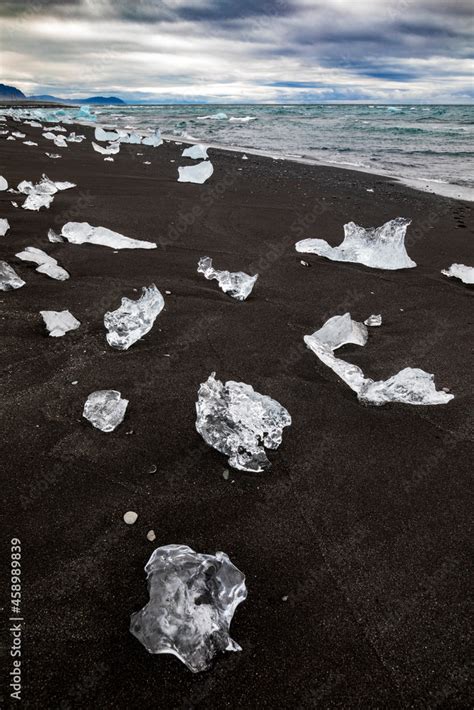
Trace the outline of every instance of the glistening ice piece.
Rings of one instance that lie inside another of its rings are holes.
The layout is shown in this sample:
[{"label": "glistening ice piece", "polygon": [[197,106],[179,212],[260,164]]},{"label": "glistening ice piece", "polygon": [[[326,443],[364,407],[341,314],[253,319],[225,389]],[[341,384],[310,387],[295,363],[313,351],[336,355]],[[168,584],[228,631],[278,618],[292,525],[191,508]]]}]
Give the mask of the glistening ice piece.
[{"label": "glistening ice piece", "polygon": [[196,428],[207,444],[229,457],[229,464],[236,469],[253,472],[261,472],[271,466],[264,447],[274,450],[278,448],[282,440],[283,428],[291,424],[291,416],[283,406],[268,396],[255,392],[251,386],[241,382],[229,381],[224,384],[216,378],[213,372],[206,382],[200,385],[196,407]]},{"label": "glistening ice piece", "polygon": [[3,218],[0,218],[0,236],[4,236],[9,229],[10,227],[8,220]]},{"label": "glistening ice piece", "polygon": [[442,270],[441,273],[449,277],[454,277],[460,279],[463,283],[468,284],[474,284],[474,267],[469,267],[463,264],[454,263],[447,269]]},{"label": "glistening ice piece", "polygon": [[241,647],[229,636],[230,625],[236,608],[247,596],[245,577],[232,563],[224,552],[218,552],[214,555],[197,553],[188,546],[171,544],[155,549],[144,569],[147,575],[150,600],[141,610],[131,615],[130,632],[142,643],[150,654],[173,654],[195,673],[209,669],[214,656],[220,651],[240,651]]},{"label": "glistening ice piece", "polygon": [[202,184],[212,175],[214,170],[211,162],[207,160],[194,165],[178,168],[179,177],[178,178],[178,182],[188,182]]},{"label": "glistening ice piece", "polygon": [[182,157],[186,157],[197,160],[202,159],[204,160],[208,158],[207,149],[205,145],[201,144],[196,144],[185,149],[182,154]]},{"label": "glistening ice piece", "polygon": [[110,346],[120,350],[125,350],[151,330],[156,318],[164,307],[164,298],[154,283],[151,287],[142,287],[142,296],[137,300],[122,297],[121,305],[117,310],[108,312],[104,315],[104,324],[108,332],[106,338]]},{"label": "glistening ice piece", "polygon": [[61,311],[46,311],[42,310],[40,313],[45,323],[45,325],[51,337],[60,337],[64,336],[66,332],[80,328],[80,322],[71,314],[69,310]]},{"label": "glistening ice piece", "polygon": [[106,228],[102,227],[94,227],[86,222],[68,222],[62,228],[61,235],[69,242],[73,244],[81,244],[88,243],[105,246],[118,250],[123,249],[141,248],[144,249],[156,249],[157,245],[154,243],[130,238]]},{"label": "glistening ice piece", "polygon": [[27,247],[22,251],[17,253],[15,256],[21,260],[36,263],[38,266],[36,271],[56,280],[63,281],[69,279],[70,275],[66,270],[59,266],[57,260],[47,254],[43,251],[34,247]]},{"label": "glistening ice piece", "polygon": [[215,270],[212,266],[212,259],[209,257],[203,257],[199,260],[197,271],[205,276],[206,279],[210,280],[214,279],[218,281],[220,288],[234,298],[241,301],[246,299],[250,294],[259,275],[251,276],[243,272],[237,272],[221,271]]},{"label": "glistening ice piece", "polygon": [[360,401],[369,404],[380,406],[388,402],[395,402],[416,405],[434,405],[448,403],[454,396],[442,391],[437,391],[434,382],[434,376],[418,368],[405,368],[387,380],[383,381],[375,381],[365,376],[361,368],[336,357],[333,351],[344,344],[351,343],[364,345],[367,339],[362,336],[361,327],[367,331],[364,325],[352,320],[349,313],[342,316],[336,316],[328,320],[322,328],[310,335],[304,336],[304,340],[308,348],[312,350],[322,362],[330,368],[355,392]]},{"label": "glistening ice piece", "polygon": [[107,433],[112,432],[123,420],[129,401],[121,398],[121,392],[113,390],[100,390],[90,394],[84,405],[83,416],[96,428]]},{"label": "glistening ice piece", "polygon": [[8,263],[4,261],[0,261],[0,290],[3,291],[14,290],[20,288],[25,285],[25,281],[24,281],[18,276],[14,270]]},{"label": "glistening ice piece", "polygon": [[344,225],[344,239],[342,244],[336,247],[331,247],[326,241],[319,239],[306,239],[296,243],[296,251],[303,253],[312,253],[336,261],[360,263],[373,268],[392,270],[415,267],[416,263],[407,255],[404,242],[406,231],[412,220],[399,217],[386,223],[382,227],[365,229],[352,222]]}]

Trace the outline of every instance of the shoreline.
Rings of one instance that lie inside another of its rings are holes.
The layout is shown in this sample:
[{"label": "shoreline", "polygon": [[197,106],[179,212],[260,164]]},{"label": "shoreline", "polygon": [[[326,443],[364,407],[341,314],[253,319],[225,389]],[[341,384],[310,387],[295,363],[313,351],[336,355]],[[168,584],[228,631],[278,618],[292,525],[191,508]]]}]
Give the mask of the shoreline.
[{"label": "shoreline", "polygon": [[[175,139],[156,148],[126,143],[110,163],[92,149],[93,127],[70,123],[88,139],[59,149],[36,128],[8,120],[38,146],[0,139],[1,173],[13,189],[23,180],[73,181],[77,187],[57,192],[49,209],[24,211],[22,195],[0,192],[0,214],[11,226],[0,242],[0,258],[10,264],[27,285],[0,295],[3,436],[0,447],[5,529],[21,541],[23,570],[22,615],[26,623],[24,705],[147,708],[158,703],[165,708],[277,708],[348,707],[354,699],[363,708],[431,707],[447,696],[455,707],[469,707],[468,687],[462,682],[469,646],[463,609],[471,588],[467,572],[472,513],[466,493],[471,476],[472,375],[469,365],[472,289],[440,273],[454,262],[472,265],[473,204],[434,195],[368,173],[250,155],[247,161],[229,149],[209,149],[214,175],[202,185],[177,182],[179,165],[193,165]],[[248,597],[235,613],[230,632],[243,651],[218,655],[210,672],[193,675],[172,655],[151,656],[129,631],[130,616],[148,601],[144,567],[155,546],[183,543],[202,553],[224,551],[247,578]],[[266,474],[252,474],[230,469],[226,457],[206,445],[195,429],[197,391],[214,370],[218,379],[244,382],[281,403],[293,418]],[[347,312],[360,323],[373,314],[382,314],[382,327],[370,328],[367,346],[346,345],[340,354],[375,379],[385,379],[409,365],[434,374],[436,385],[456,395],[447,405],[364,407],[342,381],[304,346],[303,339],[332,316]],[[340,244],[345,222],[377,227],[398,216],[411,218],[405,248],[417,267],[391,272],[296,253],[295,242],[310,236]],[[123,353],[107,346],[103,315],[154,282],[166,304],[148,334]],[[58,232],[67,221],[86,222],[158,244],[155,250],[126,250],[48,241],[48,229]],[[130,402],[123,423],[108,435],[93,428],[81,413],[91,391],[115,388]],[[236,302],[196,271],[199,258],[210,255],[216,268],[260,274],[250,298]],[[71,275],[67,281],[54,281],[14,255],[29,246],[45,250]],[[68,309],[82,325],[62,338],[48,337],[39,311]],[[10,545],[1,546],[1,564],[10,565]],[[134,526],[123,523],[127,510],[139,514]],[[157,535],[153,545],[146,536],[152,528]],[[62,154],[62,159],[48,159],[46,152]]]}]

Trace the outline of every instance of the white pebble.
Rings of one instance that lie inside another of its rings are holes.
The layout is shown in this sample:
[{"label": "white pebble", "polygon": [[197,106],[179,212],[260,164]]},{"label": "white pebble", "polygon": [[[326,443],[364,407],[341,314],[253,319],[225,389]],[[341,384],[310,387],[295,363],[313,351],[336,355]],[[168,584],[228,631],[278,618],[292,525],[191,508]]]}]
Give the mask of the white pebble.
[{"label": "white pebble", "polygon": [[137,513],[132,511],[129,511],[124,514],[123,519],[126,524],[131,525],[135,523],[138,517]]},{"label": "white pebble", "polygon": [[146,537],[147,537],[148,540],[152,542],[156,539],[156,536],[154,530],[149,530]]}]

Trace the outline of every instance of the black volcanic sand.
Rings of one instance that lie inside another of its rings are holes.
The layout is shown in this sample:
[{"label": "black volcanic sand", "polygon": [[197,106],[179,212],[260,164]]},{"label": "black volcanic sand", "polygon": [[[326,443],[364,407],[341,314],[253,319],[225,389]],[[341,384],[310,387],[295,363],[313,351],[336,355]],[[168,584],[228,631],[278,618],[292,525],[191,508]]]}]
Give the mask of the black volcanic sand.
[{"label": "black volcanic sand", "polygon": [[[158,149],[124,145],[114,162],[105,162],[88,141],[62,150],[41,137],[41,130],[9,122],[40,143],[38,148],[1,140],[1,172],[13,187],[23,179],[38,180],[44,171],[51,179],[74,181],[78,188],[57,194],[50,209],[32,213],[9,204],[24,197],[1,192],[1,216],[9,219],[11,230],[0,240],[1,254],[28,283],[24,288],[1,294],[3,556],[8,564],[11,537],[21,538],[23,594],[23,706],[31,708],[468,708],[468,600],[469,518],[468,491],[472,401],[470,353],[471,289],[439,272],[454,262],[472,264],[473,205],[417,191],[375,176],[331,168],[309,166],[210,149],[215,174],[204,186],[176,182],[183,146],[167,143]],[[244,651],[218,656],[210,672],[194,675],[173,656],[151,656],[129,632],[129,616],[148,601],[143,568],[155,546],[184,543],[201,552],[224,550],[247,577],[248,599],[236,611],[230,632]],[[227,459],[206,445],[194,429],[197,388],[214,370],[219,378],[244,381],[281,402],[294,418],[267,474],[232,472],[226,481]],[[383,327],[371,329],[366,347],[346,346],[340,356],[361,366],[367,375],[381,380],[410,365],[435,374],[436,385],[457,395],[448,405],[367,407],[303,345],[303,336],[320,327],[328,317],[349,311],[357,321],[381,312]],[[412,217],[406,248],[419,267],[391,273],[295,253],[294,242],[315,235],[338,245],[348,220],[372,227],[397,216]],[[154,281],[167,302],[152,331],[127,352],[115,351],[106,345],[103,314]],[[107,247],[48,243],[47,231],[71,220],[86,221],[160,244],[157,250],[114,251]],[[125,421],[113,434],[102,434],[81,417],[84,401],[93,390],[117,388],[130,402]],[[217,268],[261,274],[250,299],[239,304],[196,272],[198,258],[211,255]],[[72,274],[67,282],[55,282],[13,256],[26,245],[43,248]],[[82,323],[80,329],[59,339],[47,337],[39,310],[68,308]],[[9,637],[4,634],[5,698],[8,707]],[[127,527],[121,518],[128,509],[138,512],[137,524]],[[61,161],[47,158],[44,151],[63,154]],[[155,544],[145,538],[150,528],[156,530]]]}]

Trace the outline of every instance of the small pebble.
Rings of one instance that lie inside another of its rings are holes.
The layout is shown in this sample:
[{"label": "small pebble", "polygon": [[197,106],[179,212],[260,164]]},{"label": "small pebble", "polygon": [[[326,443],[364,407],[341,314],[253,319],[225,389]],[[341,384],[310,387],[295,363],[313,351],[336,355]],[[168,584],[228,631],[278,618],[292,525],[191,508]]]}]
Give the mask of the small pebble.
[{"label": "small pebble", "polygon": [[154,531],[152,529],[148,531],[147,536],[146,536],[149,541],[152,542],[156,539],[156,535]]},{"label": "small pebble", "polygon": [[229,476],[229,471],[226,469],[224,470],[222,475],[223,475],[224,480],[228,480]]},{"label": "small pebble", "polygon": [[170,295],[171,295],[172,292],[168,290],[167,291],[166,289],[165,294]]},{"label": "small pebble", "polygon": [[282,601],[286,602],[288,599],[288,595],[286,595],[282,597]]},{"label": "small pebble", "polygon": [[71,384],[73,385],[77,385],[78,383],[78,381],[72,381]]},{"label": "small pebble", "polygon": [[135,523],[138,517],[137,513],[133,511],[129,511],[124,514],[123,519],[126,524],[131,525]]},{"label": "small pebble", "polygon": [[157,466],[154,464],[149,467],[148,472],[149,474],[153,474],[157,472]]}]

